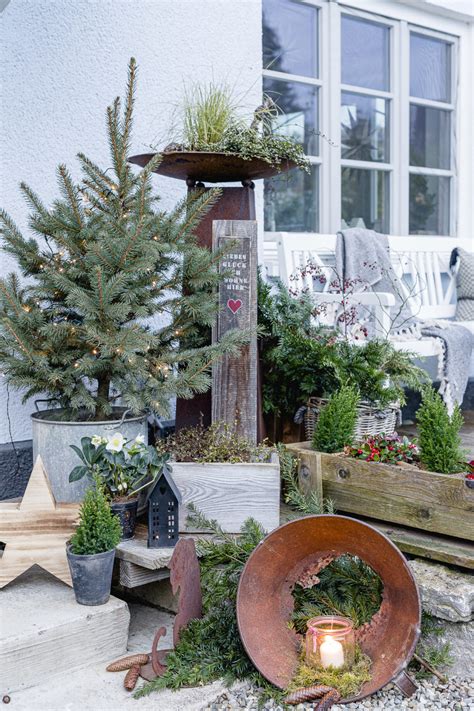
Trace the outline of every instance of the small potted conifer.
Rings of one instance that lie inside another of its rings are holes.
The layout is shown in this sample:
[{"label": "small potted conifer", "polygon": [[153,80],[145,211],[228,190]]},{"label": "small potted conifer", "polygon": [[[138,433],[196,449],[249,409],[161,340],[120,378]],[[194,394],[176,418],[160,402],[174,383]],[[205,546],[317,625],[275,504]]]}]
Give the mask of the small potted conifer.
[{"label": "small potted conifer", "polygon": [[115,549],[121,538],[121,526],[118,518],[111,510],[102,486],[97,482],[95,487],[88,488],[80,509],[80,521],[79,525],[67,546],[67,556],[76,600],[79,604],[93,606],[105,604],[109,599],[111,586]]}]

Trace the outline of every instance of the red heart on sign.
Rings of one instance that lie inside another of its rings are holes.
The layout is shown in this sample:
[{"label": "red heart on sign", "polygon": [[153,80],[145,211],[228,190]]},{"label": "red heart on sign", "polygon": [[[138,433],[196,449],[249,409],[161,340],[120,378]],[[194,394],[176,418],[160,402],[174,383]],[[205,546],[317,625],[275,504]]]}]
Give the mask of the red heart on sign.
[{"label": "red heart on sign", "polygon": [[236,314],[241,307],[242,307],[242,301],[239,299],[233,300],[235,299],[228,299],[227,304],[228,308],[231,310],[233,314]]}]

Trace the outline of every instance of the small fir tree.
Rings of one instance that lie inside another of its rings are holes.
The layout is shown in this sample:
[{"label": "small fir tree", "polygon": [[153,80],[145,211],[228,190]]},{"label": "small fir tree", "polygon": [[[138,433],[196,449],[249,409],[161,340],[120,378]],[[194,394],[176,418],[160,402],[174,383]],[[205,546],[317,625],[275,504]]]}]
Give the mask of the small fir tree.
[{"label": "small fir tree", "polygon": [[[61,197],[48,209],[30,187],[22,183],[21,189],[31,209],[30,227],[40,240],[25,238],[5,211],[0,211],[0,231],[5,251],[14,256],[27,283],[23,286],[15,273],[0,281],[0,364],[8,382],[24,391],[24,399],[45,392],[76,419],[85,411],[90,419],[102,419],[111,415],[113,403],[119,401],[134,412],[148,408],[165,416],[171,396],[188,398],[209,388],[212,362],[225,353],[236,354],[249,337],[242,332],[231,332],[217,344],[209,345],[198,337],[213,325],[219,304],[213,293],[220,277],[215,266],[220,255],[198,246],[193,231],[219,196],[219,190],[195,191],[168,213],[158,207],[158,197],[152,194],[151,175],[161,159],[158,155],[136,175],[127,161],[130,150],[136,71],[136,63],[132,58],[123,112],[119,97],[107,111],[107,130],[110,149],[110,168],[102,169],[82,153],[78,154],[83,179],[76,184],[63,164],[57,169]],[[179,347],[180,340],[190,347]]]},{"label": "small fir tree", "polygon": [[111,510],[103,489],[100,485],[88,489],[80,508],[80,523],[71,539],[71,552],[78,555],[92,555],[113,550],[120,541],[122,531],[119,519]]},{"label": "small fir tree", "polygon": [[456,405],[451,416],[449,415],[446,407],[440,395],[431,387],[425,387],[422,392],[422,402],[417,414],[417,422],[419,430],[418,442],[420,451],[420,460],[423,467],[430,471],[449,474],[462,471],[465,466],[463,462],[464,456],[461,447],[460,429],[463,424],[463,418],[459,406]]},{"label": "small fir tree", "polygon": [[318,451],[330,453],[339,452],[343,450],[345,446],[352,444],[357,417],[357,407],[359,400],[358,391],[353,387],[347,385],[342,387],[330,397],[327,404],[321,411],[315,429],[313,437],[313,448]]}]

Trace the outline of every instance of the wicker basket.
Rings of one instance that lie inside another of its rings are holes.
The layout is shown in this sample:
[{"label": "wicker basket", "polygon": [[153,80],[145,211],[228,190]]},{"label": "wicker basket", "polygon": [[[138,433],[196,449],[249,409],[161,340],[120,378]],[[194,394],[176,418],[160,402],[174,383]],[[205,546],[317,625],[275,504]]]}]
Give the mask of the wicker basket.
[{"label": "wicker basket", "polygon": [[[395,431],[400,415],[400,407],[399,403],[392,403],[383,409],[367,403],[362,402],[357,407],[358,415],[354,434],[356,441],[361,441],[368,435],[372,436],[384,433],[386,435],[391,434]],[[305,430],[307,440],[311,440],[313,436],[314,430],[321,410],[327,405],[328,400],[324,398],[310,397],[305,408],[303,419]]]}]

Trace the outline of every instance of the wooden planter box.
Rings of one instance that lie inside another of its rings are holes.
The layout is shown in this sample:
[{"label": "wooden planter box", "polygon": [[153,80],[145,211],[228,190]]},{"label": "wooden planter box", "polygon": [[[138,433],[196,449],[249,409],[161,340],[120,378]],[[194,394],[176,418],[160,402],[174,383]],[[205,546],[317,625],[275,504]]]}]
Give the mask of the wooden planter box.
[{"label": "wooden planter box", "polygon": [[187,511],[186,504],[191,502],[209,519],[215,519],[226,532],[238,533],[245,520],[251,517],[260,523],[268,533],[279,525],[280,517],[280,469],[277,456],[269,463],[184,463],[172,462],[172,475],[183,497],[180,515],[180,532],[197,531],[186,526]]},{"label": "wooden planter box", "polygon": [[300,487],[304,490],[317,490],[319,495],[332,500],[337,511],[349,513],[468,540],[474,541],[474,489],[467,488],[463,475],[449,475],[424,471],[412,466],[404,466],[365,462],[337,454],[320,453],[312,450],[309,442],[286,445],[300,459],[299,472]]}]

